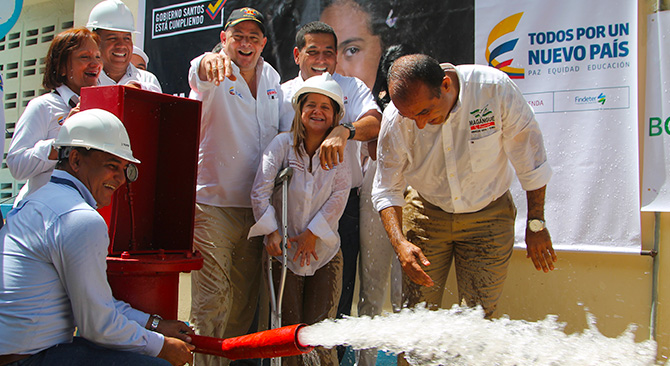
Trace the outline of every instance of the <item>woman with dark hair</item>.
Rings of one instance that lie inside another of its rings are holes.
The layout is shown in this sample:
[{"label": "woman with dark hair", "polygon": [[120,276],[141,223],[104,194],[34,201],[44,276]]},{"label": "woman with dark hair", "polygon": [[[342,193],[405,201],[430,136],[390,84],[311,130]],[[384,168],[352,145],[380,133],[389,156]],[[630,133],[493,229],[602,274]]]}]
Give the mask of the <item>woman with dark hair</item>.
[{"label": "woman with dark hair", "polygon": [[102,66],[98,35],[85,28],[72,28],[62,32],[55,37],[50,46],[47,54],[45,71],[42,85],[51,92],[31,100],[18,121],[7,156],[7,165],[13,177],[18,180],[28,180],[15,199],[15,206],[24,197],[47,183],[56,164],[57,154],[53,146],[53,142],[66,118],[78,111],[79,95],[82,87],[96,86]]}]

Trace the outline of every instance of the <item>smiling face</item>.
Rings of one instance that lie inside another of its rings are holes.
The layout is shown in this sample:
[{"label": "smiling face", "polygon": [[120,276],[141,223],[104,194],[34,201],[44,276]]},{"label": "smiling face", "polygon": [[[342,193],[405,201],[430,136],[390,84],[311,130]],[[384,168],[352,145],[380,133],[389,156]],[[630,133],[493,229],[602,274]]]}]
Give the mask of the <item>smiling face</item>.
[{"label": "smiling face", "polygon": [[103,61],[103,68],[107,74],[124,74],[131,60],[133,48],[132,33],[98,29],[97,32],[100,36],[101,40],[100,48]]},{"label": "smiling face", "polygon": [[332,34],[320,33],[313,33],[311,34],[305,34],[305,46],[300,50],[296,47],[294,50],[294,59],[297,65],[299,65],[302,77],[305,81],[313,76],[320,75],[324,72],[328,72],[332,75],[335,70],[337,62],[337,52],[334,38]]},{"label": "smiling face", "polygon": [[261,53],[268,39],[263,34],[259,25],[254,21],[243,21],[233,26],[229,26],[225,31],[221,32],[221,41],[225,52],[240,69],[242,72],[246,71],[250,71],[254,69],[261,55]]},{"label": "smiling face", "polygon": [[307,136],[325,137],[326,134],[333,126],[335,114],[335,102],[328,96],[318,93],[309,93],[304,101],[301,112],[301,119]]},{"label": "smiling face", "polygon": [[106,206],[111,203],[112,195],[120,186],[126,182],[125,171],[128,165],[128,161],[108,153],[97,150],[91,150],[86,153],[82,153],[79,149],[74,149],[71,153],[69,159],[69,171],[87,187],[95,199],[97,203],[98,208]]},{"label": "smiling face", "polygon": [[66,69],[61,71],[66,75],[65,84],[74,92],[79,95],[81,87],[93,86],[97,85],[98,78],[102,68],[101,54],[97,44],[92,38],[86,38],[80,47],[76,49],[70,54],[67,62]]},{"label": "smiling face", "polygon": [[334,28],[339,41],[337,48],[338,54],[336,71],[345,76],[351,76],[359,78],[372,90],[376,79],[377,71],[382,52],[382,45],[381,38],[370,31],[370,16],[356,4],[350,1],[337,2],[325,9],[320,20]]}]

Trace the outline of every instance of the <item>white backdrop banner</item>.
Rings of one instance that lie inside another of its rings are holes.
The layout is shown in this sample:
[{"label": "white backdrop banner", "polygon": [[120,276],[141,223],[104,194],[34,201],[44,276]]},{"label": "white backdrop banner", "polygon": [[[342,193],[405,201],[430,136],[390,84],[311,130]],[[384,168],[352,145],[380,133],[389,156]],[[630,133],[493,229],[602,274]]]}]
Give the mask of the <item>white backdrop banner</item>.
[{"label": "white backdrop banner", "polygon": [[648,15],[647,42],[647,72],[646,81],[644,133],[644,149],[642,195],[642,211],[670,212],[670,93],[669,89],[670,77],[670,17],[670,10]]},{"label": "white backdrop banner", "polygon": [[[641,245],[640,237],[637,102],[637,2],[626,0],[611,0],[606,3],[572,0],[553,2],[526,0],[512,0],[501,3],[495,0],[475,0],[475,62],[496,67],[509,74],[518,85],[535,111],[543,133],[550,163],[555,173],[547,187],[546,220],[556,249],[584,251],[639,252]],[[513,190],[518,209],[516,244],[525,247],[526,202],[525,194],[517,183]]]}]

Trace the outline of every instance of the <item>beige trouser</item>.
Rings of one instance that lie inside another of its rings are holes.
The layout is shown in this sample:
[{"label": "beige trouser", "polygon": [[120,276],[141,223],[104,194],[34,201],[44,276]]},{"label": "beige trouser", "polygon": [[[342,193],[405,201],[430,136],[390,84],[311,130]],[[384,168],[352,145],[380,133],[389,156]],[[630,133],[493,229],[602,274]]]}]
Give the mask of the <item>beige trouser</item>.
[{"label": "beige trouser", "polygon": [[[246,240],[249,229],[255,222],[251,208],[224,208],[200,204],[196,204],[194,228],[194,248],[202,254],[204,260],[203,269],[191,273],[192,287],[191,291],[192,301],[190,320],[195,329],[196,334],[221,338],[228,338],[246,334],[253,320],[257,305],[261,276],[263,247],[262,236]],[[231,362],[226,358],[195,353],[195,366],[213,365],[227,365]]]},{"label": "beige trouser", "polygon": [[[459,303],[464,301],[467,306],[482,305],[487,318],[493,317],[501,294],[514,244],[514,228],[516,209],[509,191],[478,212],[462,214],[450,214],[423,199],[416,190],[410,188],[405,196],[406,204],[403,209],[403,231],[407,239],[414,244],[419,246],[431,264],[423,269],[434,280],[434,286],[428,287],[417,285],[403,274],[403,302],[412,307],[424,301],[433,309],[440,307],[452,259],[455,263]],[[401,354],[398,358],[398,365],[408,365]]]},{"label": "beige trouser", "polygon": [[[340,250],[326,265],[319,269],[311,276],[299,276],[288,270],[286,280],[282,305],[282,326],[302,323],[312,325],[328,318],[335,319],[342,287],[343,256]],[[338,361],[336,348],[328,349],[321,347],[316,347],[313,352],[319,359],[321,366],[338,366]],[[304,357],[311,357],[315,355],[303,356],[282,357],[282,365],[288,365],[293,366],[310,364]],[[279,292],[279,281],[281,277],[281,263],[274,258],[272,262],[274,289]]]},{"label": "beige trouser", "polygon": [[464,301],[469,306],[482,305],[487,318],[493,317],[503,286],[514,243],[514,228],[516,209],[509,191],[478,212],[462,214],[450,214],[423,199],[416,190],[410,189],[405,196],[406,204],[403,210],[403,232],[409,241],[420,247],[431,264],[423,269],[436,284],[430,288],[412,283],[407,276],[403,276],[403,302],[412,307],[418,303],[426,301],[429,307],[436,308],[440,306],[452,260],[455,264],[458,288],[459,303]]}]

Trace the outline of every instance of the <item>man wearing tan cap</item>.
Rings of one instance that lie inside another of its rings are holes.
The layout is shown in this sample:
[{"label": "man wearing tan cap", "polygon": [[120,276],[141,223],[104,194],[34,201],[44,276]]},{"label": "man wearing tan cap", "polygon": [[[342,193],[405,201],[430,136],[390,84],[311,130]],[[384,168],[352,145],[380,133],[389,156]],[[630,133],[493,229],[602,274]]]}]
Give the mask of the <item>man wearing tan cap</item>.
[{"label": "man wearing tan cap", "polygon": [[[207,53],[192,60],[189,75],[190,87],[202,98],[202,110],[194,237],[194,247],[204,255],[203,269],[192,273],[192,300],[191,321],[198,334],[223,338],[238,336],[248,332],[254,316],[260,287],[263,246],[262,236],[247,240],[249,229],[255,222],[251,206],[250,194],[256,171],[265,148],[279,131],[279,114],[281,95],[279,74],[261,58],[261,53],[267,41],[263,15],[253,8],[240,8],[231,13],[219,37],[224,48],[218,53]],[[226,365],[229,361],[223,358],[197,354],[197,365]]]}]

